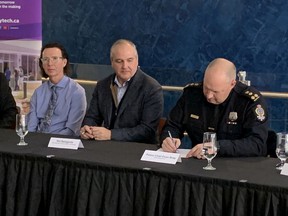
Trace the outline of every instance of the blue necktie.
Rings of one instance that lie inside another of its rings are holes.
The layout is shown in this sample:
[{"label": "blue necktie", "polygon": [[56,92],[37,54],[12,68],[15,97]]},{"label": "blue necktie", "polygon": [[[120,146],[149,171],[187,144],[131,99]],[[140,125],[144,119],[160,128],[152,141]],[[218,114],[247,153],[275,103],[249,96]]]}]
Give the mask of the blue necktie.
[{"label": "blue necktie", "polygon": [[43,132],[47,132],[49,131],[49,127],[51,124],[51,119],[53,115],[55,107],[56,107],[57,98],[56,87],[54,84],[51,88],[52,92],[52,94],[49,102],[47,111],[44,118],[41,123],[40,126],[40,131]]}]

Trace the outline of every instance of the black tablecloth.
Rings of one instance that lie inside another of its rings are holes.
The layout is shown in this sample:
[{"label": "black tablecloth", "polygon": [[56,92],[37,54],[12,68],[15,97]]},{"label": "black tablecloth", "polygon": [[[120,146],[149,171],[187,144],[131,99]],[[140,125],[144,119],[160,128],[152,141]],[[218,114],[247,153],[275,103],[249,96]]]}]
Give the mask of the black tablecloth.
[{"label": "black tablecloth", "polygon": [[48,148],[50,137],[61,137],[53,135],[33,133],[29,133],[24,139],[30,144],[26,146],[17,146],[19,139],[14,130],[5,130],[1,129],[0,137],[0,215],[70,215],[112,215],[135,216],[139,215],[156,216],[217,215],[221,216],[230,215],[244,216],[251,215],[288,215],[288,177],[281,175],[279,171],[274,168],[279,159],[262,157],[254,158],[214,158],[212,164],[218,169],[214,171],[206,171],[201,168],[206,165],[208,161],[193,159],[183,159],[181,163],[174,165],[140,161],[141,157],[146,149],[153,150],[158,149],[155,145],[127,142],[82,140],[85,148],[76,150]]}]

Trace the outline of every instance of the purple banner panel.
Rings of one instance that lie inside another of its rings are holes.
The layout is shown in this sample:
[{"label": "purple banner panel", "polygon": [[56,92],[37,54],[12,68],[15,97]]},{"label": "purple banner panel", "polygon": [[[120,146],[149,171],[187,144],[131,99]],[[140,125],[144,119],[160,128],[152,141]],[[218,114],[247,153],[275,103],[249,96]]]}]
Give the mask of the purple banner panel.
[{"label": "purple banner panel", "polygon": [[35,40],[42,40],[42,0],[16,0],[12,1],[8,0],[0,0],[0,40],[11,40],[20,39],[30,40],[28,39]]}]

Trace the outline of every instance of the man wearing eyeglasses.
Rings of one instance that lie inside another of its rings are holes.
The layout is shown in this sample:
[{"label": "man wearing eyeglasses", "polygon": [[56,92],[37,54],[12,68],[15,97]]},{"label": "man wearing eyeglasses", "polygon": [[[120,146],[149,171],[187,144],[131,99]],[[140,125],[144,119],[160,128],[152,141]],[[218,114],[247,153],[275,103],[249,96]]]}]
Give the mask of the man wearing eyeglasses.
[{"label": "man wearing eyeglasses", "polygon": [[68,55],[64,47],[57,43],[51,43],[42,47],[40,57],[39,65],[41,69],[42,76],[49,79],[48,81],[43,83],[40,87],[36,89],[31,98],[30,105],[30,111],[28,117],[28,131],[77,136],[81,133],[79,132],[86,110],[86,97],[84,88],[82,87],[76,82],[67,76],[70,72],[69,60]]},{"label": "man wearing eyeglasses", "polygon": [[111,140],[128,141],[150,143],[156,143],[156,132],[159,121],[162,115],[163,105],[163,98],[162,89],[159,83],[154,79],[143,72],[138,66],[138,56],[136,47],[133,42],[124,39],[120,39],[113,44],[110,51],[110,58],[113,69],[115,73],[98,82],[95,88],[92,99],[81,129],[81,137],[84,139],[107,140]]}]

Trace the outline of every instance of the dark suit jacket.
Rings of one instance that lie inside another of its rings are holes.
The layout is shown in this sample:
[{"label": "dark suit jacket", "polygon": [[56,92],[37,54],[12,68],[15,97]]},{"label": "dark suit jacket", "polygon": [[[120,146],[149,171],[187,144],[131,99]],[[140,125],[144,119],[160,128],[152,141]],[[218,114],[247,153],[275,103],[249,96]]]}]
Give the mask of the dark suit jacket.
[{"label": "dark suit jacket", "polygon": [[156,133],[158,124],[163,112],[163,95],[162,88],[156,80],[149,76],[139,69],[130,81],[129,86],[119,105],[118,110],[115,107],[112,94],[110,87],[114,82],[115,74],[112,75],[98,82],[95,88],[91,102],[82,125],[97,126],[103,126],[111,130],[111,136],[112,140],[131,141],[149,143],[156,143]]},{"label": "dark suit jacket", "polygon": [[6,79],[5,75],[2,73],[0,73],[0,127],[3,128],[15,128],[16,114],[18,113],[13,95],[11,94],[11,90]]}]

